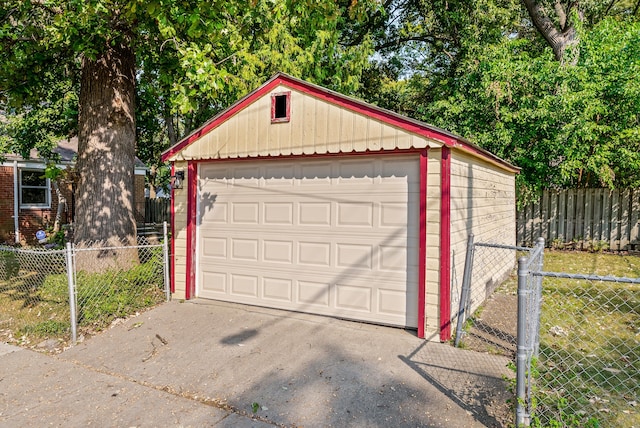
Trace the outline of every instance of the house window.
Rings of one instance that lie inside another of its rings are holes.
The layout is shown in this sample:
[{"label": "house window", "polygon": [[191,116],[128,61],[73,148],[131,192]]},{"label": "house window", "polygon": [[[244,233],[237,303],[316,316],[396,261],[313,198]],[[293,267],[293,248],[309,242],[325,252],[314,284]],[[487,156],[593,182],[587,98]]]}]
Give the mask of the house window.
[{"label": "house window", "polygon": [[22,169],[20,172],[20,206],[23,208],[50,208],[50,186],[49,179],[44,176],[44,170],[26,170]]},{"label": "house window", "polygon": [[273,123],[290,122],[290,113],[291,109],[290,102],[291,92],[283,92],[281,93],[276,93],[271,95],[271,122]]}]

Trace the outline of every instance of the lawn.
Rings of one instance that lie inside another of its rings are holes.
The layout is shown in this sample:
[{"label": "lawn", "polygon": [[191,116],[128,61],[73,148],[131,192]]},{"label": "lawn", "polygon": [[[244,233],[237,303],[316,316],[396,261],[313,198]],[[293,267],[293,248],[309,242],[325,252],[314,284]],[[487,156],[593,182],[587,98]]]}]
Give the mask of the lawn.
[{"label": "lawn", "polygon": [[[537,386],[537,413],[543,426],[551,425],[556,421],[562,421],[562,426],[610,426],[627,427],[640,425],[640,417],[637,406],[640,395],[640,285],[621,282],[606,282],[581,279],[546,278],[543,282],[543,292]],[[640,278],[640,256],[598,253],[545,251],[544,271]]]},{"label": "lawn", "polygon": [[[24,252],[9,250],[0,252],[0,340],[24,346],[34,346],[46,339],[54,338],[63,343],[69,340],[71,328],[68,281],[63,252]],[[161,252],[154,248],[141,255],[142,262],[128,270],[111,269],[96,273],[78,272],[74,275],[77,323],[80,333],[89,334],[107,327],[114,319],[128,316],[164,301],[164,278]]]}]

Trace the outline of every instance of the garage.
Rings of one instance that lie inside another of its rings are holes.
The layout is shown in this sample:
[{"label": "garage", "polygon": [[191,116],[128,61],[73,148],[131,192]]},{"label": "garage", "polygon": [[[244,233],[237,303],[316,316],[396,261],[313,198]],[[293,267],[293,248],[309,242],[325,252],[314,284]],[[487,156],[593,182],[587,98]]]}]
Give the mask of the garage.
[{"label": "garage", "polygon": [[483,239],[511,245],[515,240],[515,175],[518,169],[456,135],[280,73],[164,152],[163,161],[171,162],[173,179],[172,200],[171,285],[174,299],[212,299],[416,329],[419,337],[448,340],[463,267],[466,238],[470,232]]}]

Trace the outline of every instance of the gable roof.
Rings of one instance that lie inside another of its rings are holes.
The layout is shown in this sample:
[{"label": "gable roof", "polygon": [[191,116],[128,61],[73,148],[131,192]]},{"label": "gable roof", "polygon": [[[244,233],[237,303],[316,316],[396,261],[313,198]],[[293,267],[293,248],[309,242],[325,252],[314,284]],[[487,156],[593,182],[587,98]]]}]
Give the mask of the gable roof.
[{"label": "gable roof", "polygon": [[[234,117],[276,90],[288,89],[329,104],[338,108],[383,124],[405,134],[410,134],[419,138],[410,140],[409,147],[405,144],[402,148],[450,147],[459,149],[486,160],[512,172],[517,172],[519,169],[467,140],[447,131],[428,124],[367,103],[308,82],[293,77],[283,73],[277,73],[264,84],[212,118],[162,154],[162,161],[173,161],[186,158],[185,154],[191,146],[213,133]],[[245,151],[228,157],[250,157],[277,156],[272,149],[262,148],[262,150]],[[218,152],[211,154],[208,158],[220,158],[220,146],[226,145],[208,142],[208,146],[214,145]],[[354,147],[350,151],[372,151],[370,147]],[[379,150],[397,149],[401,147],[385,147],[381,144],[375,147]],[[344,147],[333,147],[334,152],[345,152]],[[327,147],[326,153],[333,153]],[[302,152],[293,154],[307,154]]]}]

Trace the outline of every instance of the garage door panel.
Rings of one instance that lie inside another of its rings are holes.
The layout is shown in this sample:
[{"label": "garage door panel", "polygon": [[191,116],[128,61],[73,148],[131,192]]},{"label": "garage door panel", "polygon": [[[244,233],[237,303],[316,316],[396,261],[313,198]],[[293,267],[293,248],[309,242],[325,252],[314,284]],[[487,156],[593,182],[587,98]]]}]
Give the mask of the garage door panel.
[{"label": "garage door panel", "polygon": [[401,290],[383,289],[377,289],[377,305],[378,303],[377,311],[381,314],[393,317],[401,316],[407,311],[406,304],[407,300],[405,295]]},{"label": "garage door panel", "polygon": [[319,226],[324,227],[331,226],[331,202],[300,202],[298,206],[298,225],[303,226]]},{"label": "garage door panel", "polygon": [[373,227],[373,203],[369,202],[337,202],[337,222],[336,226],[349,227]]},{"label": "garage door panel", "polygon": [[231,222],[237,224],[259,224],[259,204],[255,202],[232,202],[231,205]]},{"label": "garage door panel", "polygon": [[200,167],[199,194],[205,199],[199,207],[201,217],[197,223],[198,255],[197,294],[203,297],[403,326],[415,326],[417,322],[417,249],[418,187],[410,183],[418,182],[418,163],[416,159],[387,157],[323,161],[314,160],[257,162],[240,166],[207,164]]},{"label": "garage door panel", "polygon": [[298,255],[297,260],[300,265],[311,265],[327,267],[331,266],[331,244],[324,242],[307,242],[303,241],[298,243],[297,247],[298,249]]},{"label": "garage door panel", "polygon": [[253,239],[231,238],[231,258],[236,260],[249,261],[258,261],[258,257],[259,239]]},{"label": "garage door panel", "polygon": [[223,294],[223,295],[227,293],[227,275],[225,272],[207,271],[202,273],[202,278],[201,285],[203,294]]},{"label": "garage door panel", "polygon": [[372,308],[372,290],[370,286],[357,286],[341,284],[336,284],[336,308],[351,311],[357,311],[366,313],[370,313]]},{"label": "garage door panel", "polygon": [[290,307],[293,300],[293,281],[290,279],[264,277],[262,284],[262,297],[267,300],[276,301],[286,305],[286,307]]},{"label": "garage door panel", "polygon": [[363,244],[336,244],[336,266],[351,269],[360,269],[371,270],[373,261],[373,248],[371,245]]},{"label": "garage door panel", "polygon": [[329,308],[330,298],[330,284],[325,282],[310,281],[304,280],[300,280],[296,282],[297,284],[297,303],[302,304],[299,306],[302,310],[309,306],[325,308]]},{"label": "garage door panel", "polygon": [[202,241],[202,255],[205,257],[210,257],[218,259],[226,259],[228,255],[227,254],[227,239],[215,236],[213,237],[208,237]]},{"label": "garage door panel", "polygon": [[201,209],[202,215],[202,222],[205,223],[222,224],[226,224],[228,220],[228,203],[220,201],[216,201],[211,205],[204,207],[206,209]]},{"label": "garage door panel", "polygon": [[[248,231],[224,238],[212,235],[213,230],[206,230],[206,237],[202,238],[200,254],[203,263],[207,263],[260,261],[269,264],[285,265],[287,269],[294,263],[307,266],[332,267],[387,271],[393,271],[403,275],[417,266],[417,259],[409,256],[418,250],[415,244],[407,245],[407,237],[388,237],[376,245],[371,245],[371,235],[343,234],[338,237],[307,236],[300,234],[290,234],[284,229],[276,233],[263,233]],[[219,233],[226,234],[225,230]]]},{"label": "garage door panel", "polygon": [[264,221],[261,223],[267,226],[272,225],[293,225],[294,204],[286,202],[268,202],[263,204]]},{"label": "garage door panel", "polygon": [[257,275],[253,275],[231,274],[229,280],[230,278],[230,284],[229,291],[231,295],[241,296],[245,297],[258,298],[258,283],[259,279]]},{"label": "garage door panel", "polygon": [[262,241],[263,247],[263,260],[268,263],[274,263],[290,265],[294,262],[293,253],[294,255],[294,242],[290,240],[277,240],[265,239]]}]

